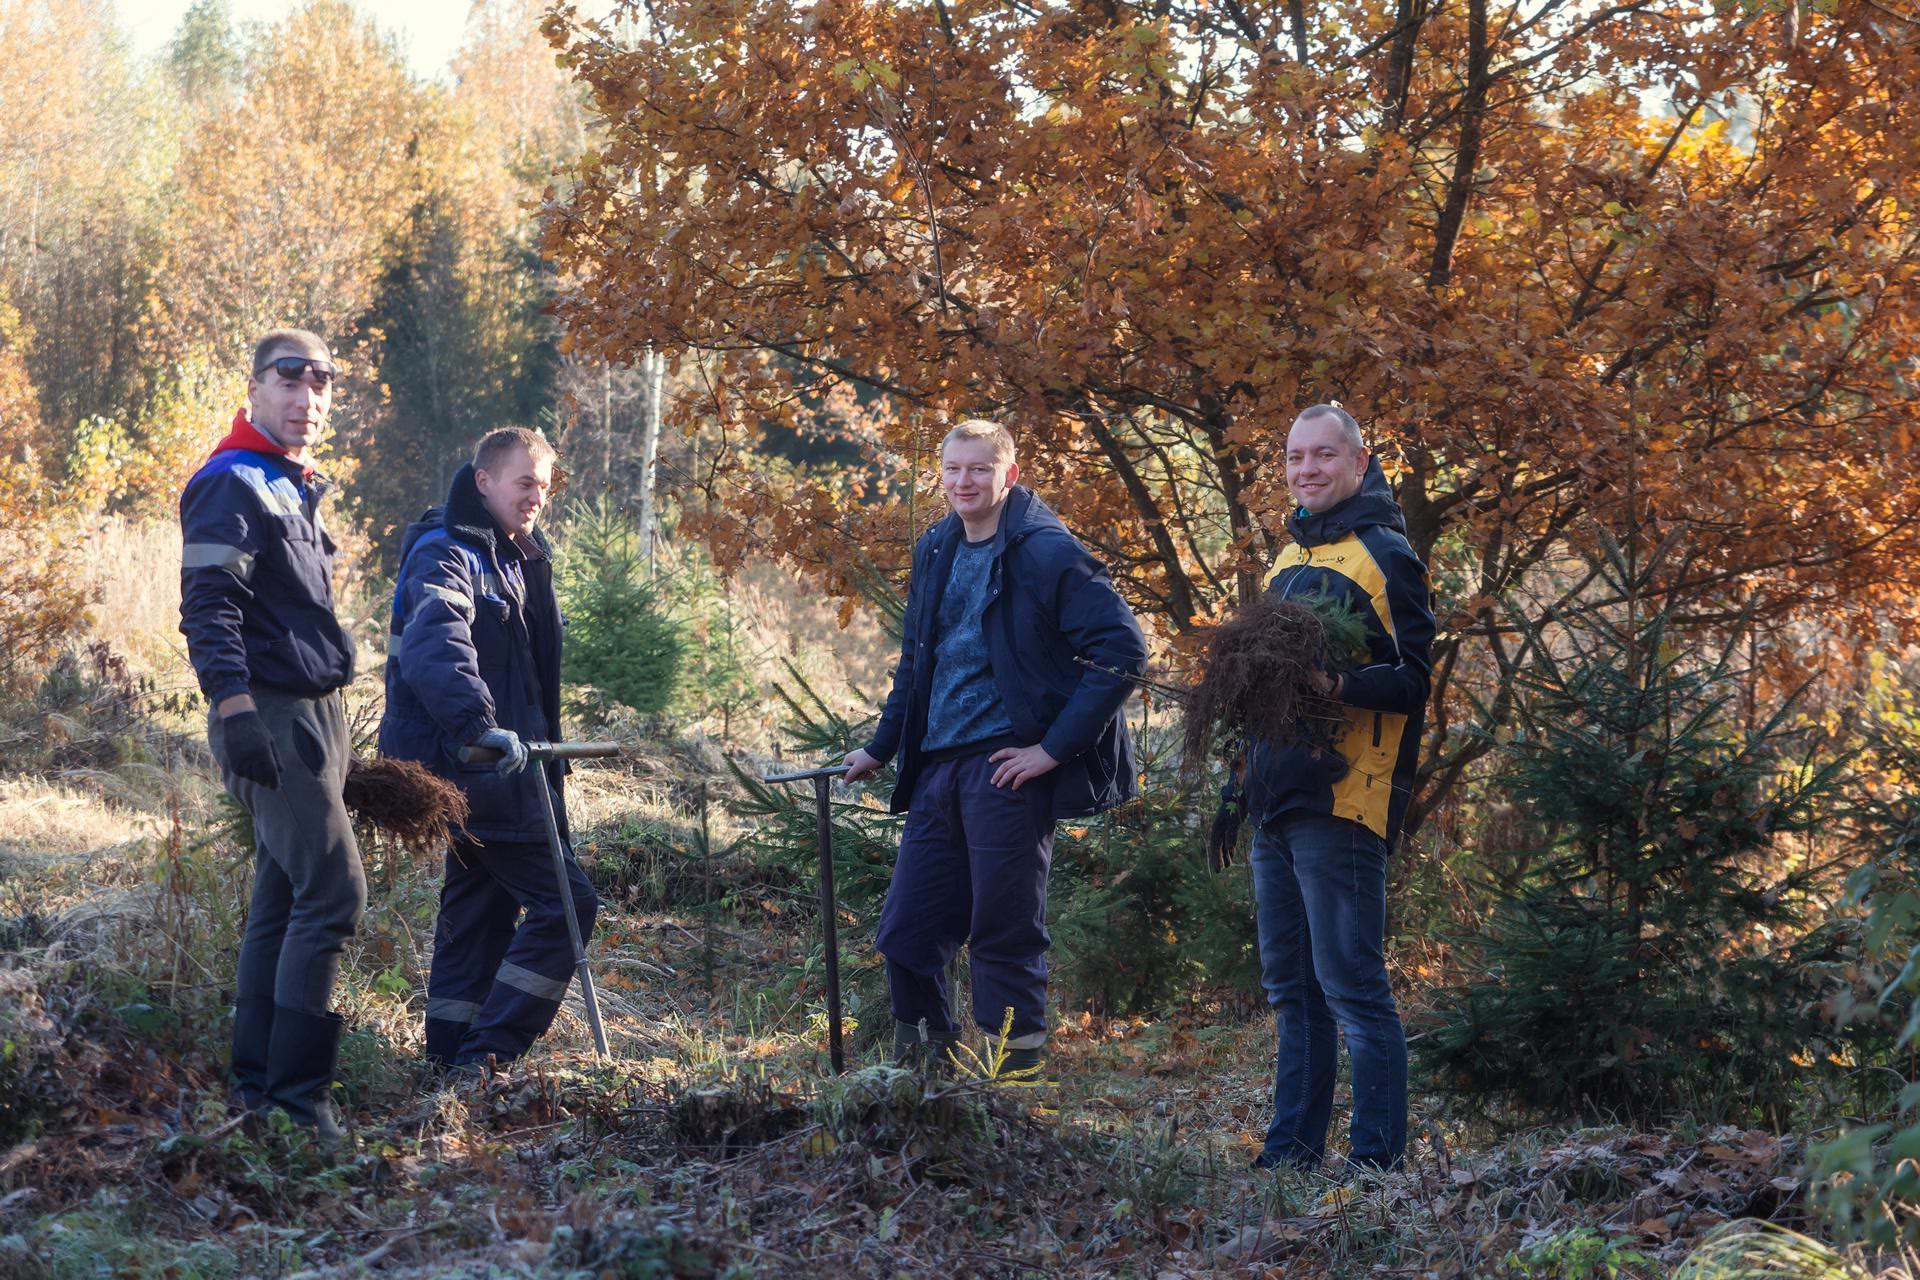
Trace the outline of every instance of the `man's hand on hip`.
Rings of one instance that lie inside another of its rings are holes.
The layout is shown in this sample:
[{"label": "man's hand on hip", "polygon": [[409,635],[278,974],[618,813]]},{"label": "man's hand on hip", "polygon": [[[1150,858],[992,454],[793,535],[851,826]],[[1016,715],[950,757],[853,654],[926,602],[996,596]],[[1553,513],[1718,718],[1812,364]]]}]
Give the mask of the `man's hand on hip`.
[{"label": "man's hand on hip", "polygon": [[990,755],[989,761],[999,766],[992,775],[991,784],[997,787],[1008,787],[1017,791],[1022,783],[1041,777],[1055,769],[1059,763],[1038,744],[1022,748],[1004,748]]},{"label": "man's hand on hip", "polygon": [[874,776],[882,767],[881,762],[864,749],[856,749],[846,755],[843,762],[847,770],[843,780],[849,784],[863,781]]},{"label": "man's hand on hip", "polygon": [[228,766],[235,775],[268,789],[277,789],[281,781],[281,765],[269,731],[257,711],[247,710],[223,718],[221,722]]}]

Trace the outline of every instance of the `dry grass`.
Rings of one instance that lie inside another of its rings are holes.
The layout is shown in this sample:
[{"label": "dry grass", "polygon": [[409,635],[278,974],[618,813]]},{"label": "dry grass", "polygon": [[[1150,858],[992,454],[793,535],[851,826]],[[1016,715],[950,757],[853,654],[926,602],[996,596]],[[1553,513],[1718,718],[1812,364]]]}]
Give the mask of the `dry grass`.
[{"label": "dry grass", "polygon": [[[896,649],[869,614],[858,614],[849,628],[839,626],[836,607],[775,566],[755,566],[728,585],[729,598],[743,626],[743,643],[755,681],[765,690],[792,680],[786,664],[790,662],[834,709],[859,717],[878,709],[862,703],[855,690],[870,700],[883,695]],[[82,539],[78,555],[82,581],[96,599],[91,627],[79,640],[103,639],[126,660],[131,675],[149,679],[158,693],[192,692],[194,684],[179,626],[179,527],[173,520],[97,517]],[[359,677],[348,693],[348,703],[369,734],[378,720],[390,583],[376,577],[365,539],[336,515],[330,526],[342,547],[335,580],[339,610],[359,643]],[[778,703],[769,697],[762,708],[738,716],[730,727],[731,744],[765,751],[774,734]],[[695,729],[718,739],[719,717]]]},{"label": "dry grass", "polygon": [[179,632],[180,531],[177,522],[153,520],[136,521],[116,516],[100,518],[88,531],[79,550],[80,569],[86,585],[96,596],[92,635],[108,640],[138,673],[157,675],[171,681],[187,670],[184,641]]},{"label": "dry grass", "polygon": [[565,800],[571,825],[583,830],[615,824],[625,815],[666,816],[673,811],[672,789],[668,781],[630,775],[622,769],[577,764],[565,782]]},{"label": "dry grass", "polygon": [[[175,520],[101,516],[87,529],[78,554],[82,581],[97,597],[89,637],[105,639],[127,659],[135,674],[152,676],[162,688],[193,685],[183,638],[179,631],[181,530]],[[363,541],[336,516],[329,526],[343,545],[335,585],[339,608],[360,643],[362,666],[377,668],[383,653],[387,588],[371,576],[370,557],[363,553]]]},{"label": "dry grass", "polygon": [[0,779],[0,856],[68,857],[95,850],[125,845],[156,834],[161,828],[161,818],[109,802],[100,789],[27,778]]},{"label": "dry grass", "polygon": [[[33,1141],[0,1155],[0,1274],[420,1275],[723,1274],[730,1265],[769,1275],[1361,1275],[1512,1276],[1515,1251],[1554,1232],[1592,1230],[1671,1265],[1717,1220],[1768,1211],[1805,1225],[1791,1193],[1797,1148],[1773,1134],[1548,1133],[1477,1143],[1423,1101],[1409,1170],[1346,1199],[1327,1199],[1324,1180],[1248,1172],[1271,1101],[1271,1022],[1235,1021],[1203,1003],[1136,1018],[1070,1020],[1049,1045],[1059,1087],[994,1098],[973,1147],[956,1150],[915,1110],[894,1134],[834,1130],[814,1107],[831,1091],[805,922],[667,901],[604,904],[591,953],[616,1062],[595,1065],[577,986],[551,1032],[522,1063],[468,1091],[448,1089],[416,1061],[439,877],[430,862],[394,859],[346,956],[336,1003],[352,1028],[343,1058],[343,1102],[361,1140],[358,1153],[332,1166],[295,1140],[243,1141],[222,1099],[225,1017],[250,862],[219,824],[216,785],[175,753],[160,781],[126,769],[0,782],[0,922],[26,941],[0,944],[0,971],[15,974],[0,1016],[32,999],[58,1031],[46,1056],[81,1096],[49,1098]],[[630,848],[641,829],[688,831],[699,779],[719,774],[710,746],[676,747],[574,772],[567,789],[577,844]],[[164,523],[106,528],[87,552],[103,594],[102,633],[162,678],[187,679],[172,644],[177,531]],[[741,588],[769,674],[788,656],[831,697],[850,681],[884,681],[887,647],[836,627],[828,609],[774,583]],[[681,1099],[720,1083],[740,1112],[718,1137],[675,1130]],[[377,719],[378,649],[371,646],[348,706]],[[715,805],[714,846],[741,833]],[[849,971],[876,960],[847,952]]]},{"label": "dry grass", "polygon": [[[855,687],[871,697],[883,697],[899,650],[867,611],[857,611],[849,627],[840,627],[836,605],[776,566],[755,566],[740,573],[731,585],[730,594],[748,629],[750,650],[758,656],[757,675],[763,684],[787,679],[781,659],[792,661],[835,709],[864,713],[878,708],[853,706],[850,694]],[[845,698],[848,706],[836,705]]]},{"label": "dry grass", "polygon": [[[546,1276],[574,1269],[623,1273],[665,1250],[688,1268],[630,1274],[719,1274],[731,1263],[778,1275],[1062,1275],[1287,1276],[1556,1274],[1512,1270],[1514,1252],[1557,1232],[1590,1231],[1671,1265],[1713,1221],[1769,1208],[1794,1222],[1794,1146],[1767,1134],[1540,1133],[1479,1145],[1422,1104],[1409,1170],[1346,1199],[1328,1199],[1325,1181],[1248,1172],[1270,1104],[1271,1023],[1229,1022],[1201,1004],[1148,1017],[1066,1020],[1049,1046],[1062,1083],[1036,1092],[929,1094],[889,1125],[841,1125],[815,1014],[819,976],[802,974],[807,939],[776,920],[605,904],[592,950],[615,1062],[595,1065],[576,987],[551,1033],[524,1062],[468,1091],[446,1090],[415,1065],[437,874],[411,861],[377,894],[347,956],[337,1003],[351,1025],[344,1100],[360,1139],[360,1154],[329,1168],[295,1142],[241,1143],[219,1101],[225,1002],[248,865],[220,832],[194,816],[180,839],[73,787],[19,783],[0,789],[0,823],[42,830],[42,849],[88,850],[91,835],[132,836],[116,854],[79,857],[8,882],[8,915],[27,905],[44,918],[39,952],[0,953],[0,967],[33,974],[33,996],[102,1075],[80,1083],[79,1120],[52,1120],[0,1180],[0,1196],[38,1189],[0,1212],[0,1236],[126,1258],[117,1274],[345,1274]],[[665,756],[579,770],[570,785],[584,842],[639,823],[685,822],[686,781]],[[728,1112],[719,1128],[687,1129],[685,1099],[720,1096]],[[970,1119],[957,1140],[940,1118],[958,1107]],[[267,1237],[296,1242],[272,1258],[258,1252]],[[116,1115],[111,1131],[83,1118]]]}]

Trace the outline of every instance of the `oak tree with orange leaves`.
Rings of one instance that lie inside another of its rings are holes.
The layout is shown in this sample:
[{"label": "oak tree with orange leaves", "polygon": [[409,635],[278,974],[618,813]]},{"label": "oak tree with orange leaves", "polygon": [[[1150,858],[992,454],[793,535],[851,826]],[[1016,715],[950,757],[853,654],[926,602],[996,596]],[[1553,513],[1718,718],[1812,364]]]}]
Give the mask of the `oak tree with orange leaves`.
[{"label": "oak tree with orange leaves", "polygon": [[[654,348],[683,353],[681,419],[723,434],[696,481],[710,497],[695,514],[724,554],[782,552],[847,593],[864,558],[897,572],[911,541],[908,495],[821,475],[768,482],[743,446],[759,434],[816,424],[824,405],[859,398],[876,480],[924,473],[944,415],[995,415],[1016,429],[1028,473],[1176,640],[1248,594],[1285,533],[1281,443],[1300,406],[1337,398],[1367,425],[1441,591],[1434,735],[1454,733],[1465,679],[1498,693],[1526,610],[1603,604],[1576,564],[1610,537],[1684,544],[1659,588],[1681,625],[1821,614],[1831,625],[1920,637],[1920,465],[1911,446],[1920,342],[1920,25],[1881,0],[1807,6],[1662,0],[1372,0],[1307,7],[1302,0],[934,0],[652,0],[595,23],[563,5],[546,30],[590,95],[600,139],[547,210],[546,247],[569,283],[558,309],[574,347],[619,362]],[[1483,746],[1441,743],[1428,768],[1442,792]],[[923,490],[912,523],[938,510]]]}]

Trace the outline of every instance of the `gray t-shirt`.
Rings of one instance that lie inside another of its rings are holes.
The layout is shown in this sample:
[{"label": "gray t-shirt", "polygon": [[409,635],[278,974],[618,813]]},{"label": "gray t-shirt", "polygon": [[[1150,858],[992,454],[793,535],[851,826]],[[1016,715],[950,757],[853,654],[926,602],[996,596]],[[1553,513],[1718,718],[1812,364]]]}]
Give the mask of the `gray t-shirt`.
[{"label": "gray t-shirt", "polygon": [[993,673],[981,622],[989,585],[993,544],[991,539],[976,544],[962,541],[956,548],[936,619],[933,670],[927,729],[922,749],[929,752],[962,748],[1012,734]]}]

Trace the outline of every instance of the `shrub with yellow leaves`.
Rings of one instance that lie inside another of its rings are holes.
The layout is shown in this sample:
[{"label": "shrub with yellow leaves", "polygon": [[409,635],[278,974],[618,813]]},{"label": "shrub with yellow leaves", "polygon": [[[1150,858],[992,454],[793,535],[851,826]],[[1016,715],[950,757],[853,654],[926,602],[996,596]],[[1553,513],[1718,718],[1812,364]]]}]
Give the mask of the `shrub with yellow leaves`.
[{"label": "shrub with yellow leaves", "polygon": [[29,680],[86,619],[89,594],[72,571],[75,544],[73,518],[44,473],[38,448],[43,438],[37,401],[20,357],[20,328],[15,314],[0,301],[0,692]]}]

